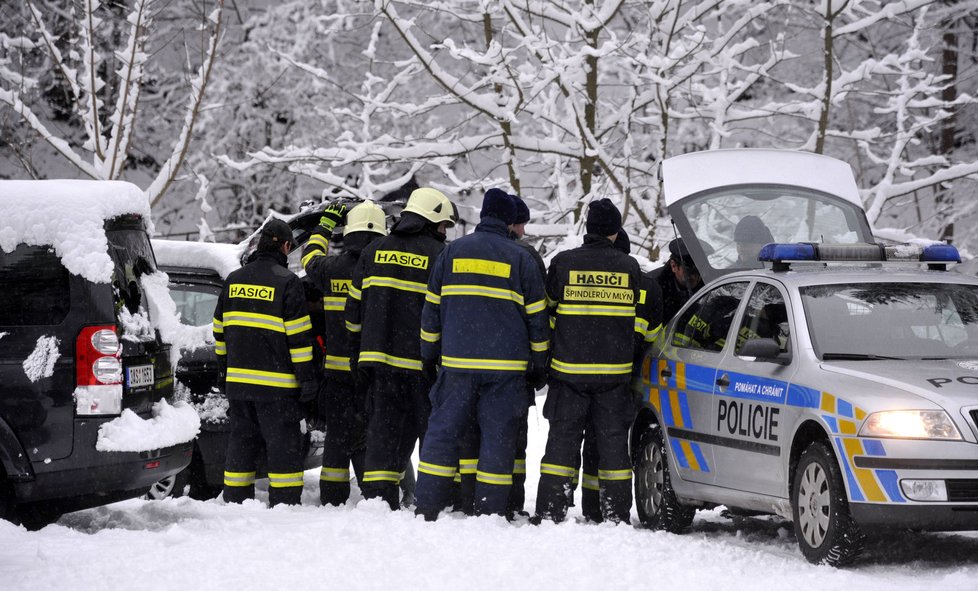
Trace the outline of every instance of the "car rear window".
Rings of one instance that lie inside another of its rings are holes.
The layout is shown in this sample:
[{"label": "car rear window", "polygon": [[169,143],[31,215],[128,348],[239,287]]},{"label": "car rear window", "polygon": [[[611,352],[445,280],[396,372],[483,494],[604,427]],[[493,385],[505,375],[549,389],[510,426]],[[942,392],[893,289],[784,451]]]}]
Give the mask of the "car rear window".
[{"label": "car rear window", "polygon": [[156,265],[150,241],[142,227],[121,218],[109,222],[106,233],[109,247],[109,253],[115,265],[113,284],[123,304],[133,314],[137,313],[142,305],[148,311],[148,306],[144,305],[142,292],[139,281],[144,274],[155,273]]},{"label": "car rear window", "polygon": [[47,247],[21,245],[9,253],[0,251],[0,326],[59,325],[68,314],[70,307],[69,273],[56,254]]}]

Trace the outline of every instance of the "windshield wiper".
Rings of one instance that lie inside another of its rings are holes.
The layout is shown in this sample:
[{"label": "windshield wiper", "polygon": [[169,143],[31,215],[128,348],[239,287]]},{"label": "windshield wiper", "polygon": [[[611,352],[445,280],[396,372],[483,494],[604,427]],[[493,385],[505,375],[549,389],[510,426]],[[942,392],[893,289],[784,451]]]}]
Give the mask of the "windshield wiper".
[{"label": "windshield wiper", "polygon": [[886,356],[871,354],[849,353],[824,353],[822,356],[822,360],[904,360],[904,357]]}]

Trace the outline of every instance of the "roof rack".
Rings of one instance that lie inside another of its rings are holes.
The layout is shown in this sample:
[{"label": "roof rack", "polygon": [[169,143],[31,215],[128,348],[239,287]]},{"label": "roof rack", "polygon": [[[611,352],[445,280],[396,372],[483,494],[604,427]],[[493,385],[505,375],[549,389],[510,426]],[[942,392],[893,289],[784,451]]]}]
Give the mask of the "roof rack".
[{"label": "roof rack", "polygon": [[930,270],[946,270],[949,264],[962,262],[956,246],[938,243],[925,246],[915,245],[900,245],[890,246],[874,243],[834,244],[802,243],[769,243],[762,247],[758,256],[759,261],[772,263],[772,269],[777,272],[790,270],[790,263],[840,262],[847,263],[927,263]]}]

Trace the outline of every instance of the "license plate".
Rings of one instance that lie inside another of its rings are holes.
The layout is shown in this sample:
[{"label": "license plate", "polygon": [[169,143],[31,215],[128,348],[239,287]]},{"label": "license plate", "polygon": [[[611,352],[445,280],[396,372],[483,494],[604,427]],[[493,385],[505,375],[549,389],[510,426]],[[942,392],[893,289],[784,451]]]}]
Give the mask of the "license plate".
[{"label": "license plate", "polygon": [[127,368],[127,384],[129,388],[133,388],[151,385],[154,383],[154,367],[151,365],[142,365]]}]

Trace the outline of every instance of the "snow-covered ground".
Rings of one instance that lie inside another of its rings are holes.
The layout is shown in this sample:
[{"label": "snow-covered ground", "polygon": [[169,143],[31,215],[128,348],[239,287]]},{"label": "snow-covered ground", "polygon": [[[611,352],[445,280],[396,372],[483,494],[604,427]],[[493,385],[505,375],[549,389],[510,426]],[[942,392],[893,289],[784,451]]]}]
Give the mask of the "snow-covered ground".
[{"label": "snow-covered ground", "polygon": [[[798,589],[854,591],[887,589],[945,591],[978,589],[978,531],[959,534],[902,533],[870,540],[865,556],[853,567],[841,570],[808,564],[798,550],[789,523],[771,518],[730,521],[717,510],[699,513],[691,532],[680,536],[623,526],[587,525],[571,521],[558,525],[510,524],[499,518],[461,518],[446,515],[433,525],[405,512],[392,513],[380,502],[352,502],[344,508],[318,508],[318,473],[309,471],[302,506],[268,509],[258,500],[238,507],[183,498],[161,501],[134,500],[67,515],[57,523],[34,533],[0,520],[0,590],[125,590],[374,589],[471,589],[475,590],[542,589]],[[546,421],[531,412],[527,508],[532,507],[539,463],[546,436]]]}]

